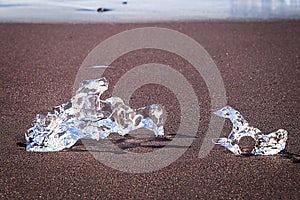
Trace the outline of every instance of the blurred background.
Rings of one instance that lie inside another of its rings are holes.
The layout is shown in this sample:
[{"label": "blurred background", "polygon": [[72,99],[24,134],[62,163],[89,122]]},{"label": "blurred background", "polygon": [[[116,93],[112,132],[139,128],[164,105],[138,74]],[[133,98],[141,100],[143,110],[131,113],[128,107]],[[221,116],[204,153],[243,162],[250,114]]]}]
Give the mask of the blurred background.
[{"label": "blurred background", "polygon": [[0,0],[0,22],[92,22],[146,22],[169,21],[191,21],[214,20],[265,20],[288,19],[300,19],[300,0]]}]

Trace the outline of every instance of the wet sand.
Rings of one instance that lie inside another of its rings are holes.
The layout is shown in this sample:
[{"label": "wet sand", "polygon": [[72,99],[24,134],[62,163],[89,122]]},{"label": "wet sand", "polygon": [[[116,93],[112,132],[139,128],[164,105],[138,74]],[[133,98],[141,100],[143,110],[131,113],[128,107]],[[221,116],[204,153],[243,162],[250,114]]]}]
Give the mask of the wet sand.
[{"label": "wet sand", "polygon": [[[226,90],[228,104],[240,111],[252,125],[267,133],[283,128],[289,132],[287,152],[300,155],[299,97],[300,53],[300,21],[286,21],[282,22],[209,22],[146,24],[100,24],[96,25],[64,24],[0,24],[0,58],[1,76],[0,99],[1,103],[0,198],[16,199],[22,197],[26,199],[80,199],[84,198],[91,199],[170,199],[221,198],[254,199],[258,198],[269,199],[299,199],[299,165],[296,159],[290,159],[283,155],[269,156],[235,156],[223,148],[215,146],[208,156],[199,160],[198,153],[209,124],[210,108],[210,100],[208,90],[201,76],[197,75],[190,64],[180,57],[170,53],[151,49],[132,52],[112,62],[113,69],[109,69],[105,74],[112,85],[129,69],[140,64],[153,62],[166,64],[181,72],[191,83],[198,97],[201,115],[200,126],[195,139],[184,155],[171,165],[156,172],[141,174],[126,173],[114,170],[97,161],[80,143],[70,150],[54,153],[28,153],[20,143],[25,142],[24,133],[29,127],[36,113],[46,114],[53,107],[71,99],[73,85],[77,71],[87,54],[98,44],[109,37],[122,31],[137,27],[156,26],[177,30],[193,38],[207,50],[220,70]],[[179,104],[174,98],[174,94],[163,87],[155,85],[148,85],[135,92],[132,98],[132,106],[137,107],[157,102],[165,105],[169,115],[166,124],[166,134],[172,136],[179,127]],[[128,137],[118,143],[118,137],[113,135],[111,139],[124,150],[136,152],[153,151],[164,146],[167,140],[151,138],[140,140]],[[224,132],[231,131],[226,125]]]}]

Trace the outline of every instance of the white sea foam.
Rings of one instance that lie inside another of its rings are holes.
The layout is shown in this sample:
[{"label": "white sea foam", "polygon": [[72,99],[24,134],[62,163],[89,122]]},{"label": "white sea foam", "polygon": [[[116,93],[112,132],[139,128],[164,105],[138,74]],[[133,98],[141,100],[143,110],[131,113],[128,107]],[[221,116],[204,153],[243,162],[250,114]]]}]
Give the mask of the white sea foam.
[{"label": "white sea foam", "polygon": [[[200,20],[258,20],[281,19],[300,19],[300,0],[217,0],[162,0],[107,0],[60,0],[46,0],[42,1],[34,0],[12,0],[10,1],[0,1],[0,21],[5,22],[83,22],[87,23],[108,22],[139,22],[162,21],[177,21]],[[105,12],[98,13],[97,8],[103,8]]]}]

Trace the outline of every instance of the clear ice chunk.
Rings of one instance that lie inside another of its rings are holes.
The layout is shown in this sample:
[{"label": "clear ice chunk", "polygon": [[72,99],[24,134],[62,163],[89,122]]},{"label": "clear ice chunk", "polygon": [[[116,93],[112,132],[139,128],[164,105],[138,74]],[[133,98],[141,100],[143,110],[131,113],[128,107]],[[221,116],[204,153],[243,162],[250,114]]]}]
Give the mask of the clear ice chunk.
[{"label": "clear ice chunk", "polygon": [[87,80],[82,83],[70,101],[59,106],[53,108],[53,112],[46,115],[37,114],[30,129],[25,133],[26,143],[26,151],[46,152],[51,151],[59,151],[63,149],[72,147],[79,139],[85,138],[89,138],[97,140],[108,137],[112,133],[117,133],[123,136],[129,132],[136,129],[143,128],[153,131],[156,136],[164,134],[163,125],[163,110],[161,106],[156,104],[151,105],[137,109],[133,109],[126,105],[120,97],[112,97],[105,100],[100,100],[101,94],[108,89],[108,81],[104,78],[100,78],[93,80]]},{"label": "clear ice chunk", "polygon": [[213,113],[217,115],[224,118],[228,118],[233,124],[232,130],[228,137],[229,138],[222,138],[214,139],[213,142],[222,146],[237,155],[246,153],[241,149],[239,144],[240,140],[244,137],[250,137],[255,141],[255,145],[252,149],[251,154],[258,155],[272,155],[276,154],[285,149],[286,144],[287,140],[287,131],[279,128],[279,130],[266,135],[262,133],[259,129],[252,127],[238,111],[229,106],[227,106]]}]

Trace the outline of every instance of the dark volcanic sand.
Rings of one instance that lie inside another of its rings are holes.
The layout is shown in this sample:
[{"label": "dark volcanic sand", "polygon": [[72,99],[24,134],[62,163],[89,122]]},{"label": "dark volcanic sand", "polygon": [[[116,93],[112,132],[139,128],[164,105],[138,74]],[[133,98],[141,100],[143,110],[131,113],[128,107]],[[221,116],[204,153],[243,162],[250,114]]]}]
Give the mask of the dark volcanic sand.
[{"label": "dark volcanic sand", "polygon": [[[287,21],[285,22],[222,22],[147,24],[100,24],[96,25],[46,24],[0,24],[1,47],[0,51],[1,83],[0,99],[1,103],[0,198],[50,199],[103,198],[117,199],[130,198],[134,199],[155,198],[159,199],[232,198],[296,199],[300,197],[299,178],[299,164],[280,155],[272,156],[235,156],[223,148],[215,146],[207,157],[200,160],[197,156],[209,123],[210,105],[208,90],[201,76],[197,76],[190,65],[180,57],[169,53],[156,50],[147,50],[132,52],[116,60],[112,65],[114,69],[107,72],[106,76],[112,84],[129,68],[145,63],[155,62],[169,65],[183,73],[193,86],[200,102],[201,119],[198,133],[192,145],[181,158],[167,167],[156,172],[144,174],[132,174],[114,170],[97,161],[80,143],[71,150],[55,153],[27,153],[24,147],[18,146],[16,142],[24,142],[24,133],[29,127],[36,113],[46,114],[53,107],[69,100],[77,71],[85,57],[97,44],[116,33],[136,27],[159,26],[177,30],[197,40],[209,53],[220,70],[226,89],[228,104],[237,109],[246,117],[251,124],[267,133],[282,128],[290,132],[287,149],[291,153],[300,154],[299,98],[300,34],[300,21]],[[162,86],[149,85],[137,90],[132,99],[132,106],[137,107],[157,102],[164,104],[168,110],[169,116],[166,126],[166,133],[171,136],[177,130],[179,121],[178,102],[172,93]],[[154,150],[164,145],[166,141],[153,138],[140,140],[128,137],[118,145],[127,151],[141,152]],[[231,128],[223,128],[228,133]]]}]

